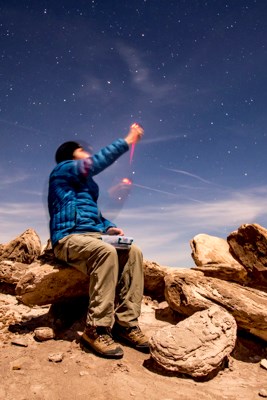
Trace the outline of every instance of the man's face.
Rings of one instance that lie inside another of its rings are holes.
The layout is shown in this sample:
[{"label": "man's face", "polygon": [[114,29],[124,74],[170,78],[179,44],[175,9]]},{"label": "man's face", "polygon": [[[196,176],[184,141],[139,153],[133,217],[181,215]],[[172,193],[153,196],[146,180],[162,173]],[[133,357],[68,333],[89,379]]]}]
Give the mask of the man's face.
[{"label": "man's face", "polygon": [[89,157],[90,155],[90,153],[86,151],[81,147],[79,148],[77,148],[73,153],[73,160],[84,159]]}]

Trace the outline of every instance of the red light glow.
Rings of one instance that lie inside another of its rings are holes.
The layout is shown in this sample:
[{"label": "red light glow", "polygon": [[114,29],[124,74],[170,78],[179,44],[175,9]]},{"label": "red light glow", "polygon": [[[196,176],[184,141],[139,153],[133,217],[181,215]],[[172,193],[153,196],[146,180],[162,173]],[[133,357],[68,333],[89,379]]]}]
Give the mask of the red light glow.
[{"label": "red light glow", "polygon": [[128,178],[123,178],[122,181],[123,184],[130,185],[132,184],[132,181]]}]

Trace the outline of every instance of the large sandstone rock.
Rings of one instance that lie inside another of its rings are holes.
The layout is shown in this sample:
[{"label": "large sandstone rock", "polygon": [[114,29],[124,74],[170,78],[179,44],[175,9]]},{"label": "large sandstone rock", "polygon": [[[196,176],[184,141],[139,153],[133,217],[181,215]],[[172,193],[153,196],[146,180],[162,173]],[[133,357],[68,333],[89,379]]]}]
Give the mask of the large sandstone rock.
[{"label": "large sandstone rock", "polygon": [[[39,260],[27,267],[27,270],[23,273],[14,270],[14,266],[6,267],[3,273],[5,280],[16,281],[16,293],[19,299],[26,305],[38,305],[54,303],[60,300],[75,297],[84,296],[88,295],[88,290],[89,278],[75,269],[64,264],[60,265],[50,251],[45,251]],[[164,299],[164,291],[165,285],[164,278],[168,270],[168,267],[160,267],[157,263],[146,260],[144,262],[145,288],[145,293],[155,299],[160,300]]]},{"label": "large sandstone rock", "polygon": [[206,309],[215,304],[222,306],[233,315],[236,320],[238,327],[242,328],[267,342],[267,293],[259,290],[247,287],[243,287],[235,283],[220,280],[215,278],[205,277],[203,273],[196,271],[183,269],[179,269],[165,275],[165,296],[168,303],[172,309],[184,315],[189,316],[198,311]]},{"label": "large sandstone rock", "polygon": [[86,275],[71,267],[58,265],[44,264],[40,264],[40,262],[35,262],[20,279],[16,287],[16,292],[17,298],[25,304],[30,306],[33,305],[42,305],[55,303],[68,298],[84,296],[88,295],[88,291],[89,279]]},{"label": "large sandstone rock", "polygon": [[36,232],[32,229],[28,229],[23,233],[13,240],[8,243],[2,247],[0,255],[0,260],[8,260],[15,261],[27,264],[31,264],[41,253],[41,242],[39,237]]},{"label": "large sandstone rock", "polygon": [[237,230],[231,233],[227,238],[230,248],[231,253],[235,259],[243,265],[247,271],[251,286],[252,285],[267,288],[267,229],[257,224],[245,224],[240,226]]},{"label": "large sandstone rock", "polygon": [[161,266],[155,262],[147,260],[144,260],[143,264],[144,268],[144,280],[145,294],[150,296],[154,299],[156,299],[160,301],[165,299],[164,294],[165,287],[165,283],[164,278],[169,268]]},{"label": "large sandstone rock", "polygon": [[169,326],[159,329],[150,339],[151,356],[156,362],[166,370],[186,374],[196,378],[205,377],[211,374],[218,369],[226,358],[228,358],[235,346],[237,326],[235,320],[227,311],[220,307],[214,305],[204,311],[197,312],[190,317],[176,325]]},{"label": "large sandstone rock", "polygon": [[20,263],[7,260],[2,260],[4,261],[0,261],[0,282],[4,282],[9,284],[16,285],[20,279],[25,273],[29,267],[28,264]]},{"label": "large sandstone rock", "polygon": [[247,282],[247,272],[243,265],[236,261],[234,257],[230,253],[229,246],[226,240],[221,238],[204,234],[197,234],[190,242],[192,252],[191,254],[197,267],[193,269],[201,271],[207,276],[212,276],[220,279],[234,281],[243,284]]}]

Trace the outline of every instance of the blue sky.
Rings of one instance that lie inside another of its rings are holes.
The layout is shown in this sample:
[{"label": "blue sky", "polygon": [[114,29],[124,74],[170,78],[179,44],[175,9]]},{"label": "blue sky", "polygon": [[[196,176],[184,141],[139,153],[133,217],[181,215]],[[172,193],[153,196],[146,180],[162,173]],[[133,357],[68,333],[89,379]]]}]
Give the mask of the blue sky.
[{"label": "blue sky", "polygon": [[[64,141],[75,140],[90,144],[95,152],[119,137],[125,137],[131,122],[141,123],[145,130],[144,140],[136,146],[133,162],[129,163],[129,153],[125,154],[111,167],[95,178],[102,191],[99,202],[103,215],[109,217],[139,244],[146,258],[174,267],[193,267],[189,242],[197,234],[204,233],[224,238],[243,223],[257,223],[267,227],[267,211],[266,157],[267,141],[266,118],[267,5],[266,1],[226,1],[222,0],[192,1],[77,1],[12,1],[0,1],[1,20],[0,133],[0,243],[5,243],[32,226],[40,236],[44,244],[48,238],[48,218],[46,202],[48,175],[53,168],[56,148]],[[116,189],[125,176],[133,181],[131,188],[123,188],[123,197]]]}]

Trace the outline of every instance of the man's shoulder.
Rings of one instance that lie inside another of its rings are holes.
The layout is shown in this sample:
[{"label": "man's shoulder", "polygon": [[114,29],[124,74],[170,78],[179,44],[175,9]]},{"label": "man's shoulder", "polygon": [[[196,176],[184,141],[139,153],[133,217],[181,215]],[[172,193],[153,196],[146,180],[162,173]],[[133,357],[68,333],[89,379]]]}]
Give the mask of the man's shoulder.
[{"label": "man's shoulder", "polygon": [[56,165],[51,172],[50,175],[61,174],[59,173],[71,171],[74,165],[74,160],[66,160],[68,161],[64,161]]}]

